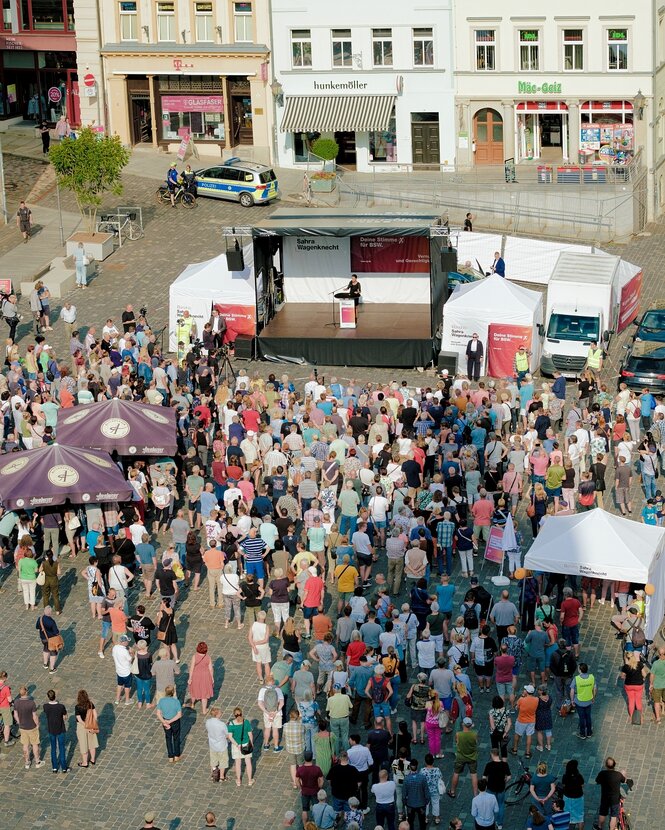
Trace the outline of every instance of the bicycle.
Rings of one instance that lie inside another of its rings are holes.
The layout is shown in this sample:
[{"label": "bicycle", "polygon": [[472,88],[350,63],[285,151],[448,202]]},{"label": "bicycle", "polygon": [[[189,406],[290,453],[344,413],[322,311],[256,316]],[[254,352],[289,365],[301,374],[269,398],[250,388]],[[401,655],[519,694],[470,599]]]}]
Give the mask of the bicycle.
[{"label": "bicycle", "polygon": [[[174,201],[176,205],[180,202],[185,208],[192,209],[196,204],[196,196],[185,188],[184,184],[179,184],[174,195]],[[161,204],[171,202],[171,195],[167,184],[162,184],[156,192],[157,203]]]},{"label": "bicycle", "polygon": [[[19,739],[20,735],[20,729],[18,725],[13,718],[13,703],[11,709],[11,713],[12,721],[10,727],[10,738],[15,741]],[[4,731],[4,719],[0,713],[0,739],[1,741]]]},{"label": "bicycle", "polygon": [[122,240],[126,239],[134,241],[143,237],[144,232],[140,224],[134,220],[137,218],[135,213],[105,214],[101,216],[97,228],[99,232],[110,233],[117,237],[122,233]]},{"label": "bicycle", "polygon": [[505,805],[510,806],[520,803],[529,795],[532,779],[532,775],[520,757],[518,761],[523,771],[521,775],[511,784],[505,789]]},{"label": "bicycle", "polygon": [[[617,821],[617,826],[618,830],[631,830],[630,813],[625,810],[624,805],[626,795],[622,792],[620,797],[619,806],[619,815]],[[634,785],[633,779],[626,779],[625,784],[626,789],[629,793]]]}]

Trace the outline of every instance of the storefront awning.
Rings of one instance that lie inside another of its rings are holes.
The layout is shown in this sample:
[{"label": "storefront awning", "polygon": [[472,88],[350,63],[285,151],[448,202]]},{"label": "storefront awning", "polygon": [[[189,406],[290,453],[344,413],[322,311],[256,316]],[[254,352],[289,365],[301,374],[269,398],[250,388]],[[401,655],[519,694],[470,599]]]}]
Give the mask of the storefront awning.
[{"label": "storefront awning", "polygon": [[516,109],[519,111],[528,111],[532,112],[539,111],[567,111],[568,109],[566,103],[559,101],[528,101],[518,103]]},{"label": "storefront awning", "polygon": [[331,96],[287,96],[284,115],[281,124],[281,132],[323,132],[338,131],[361,132],[372,130],[387,130],[396,100],[395,95],[335,95]]}]

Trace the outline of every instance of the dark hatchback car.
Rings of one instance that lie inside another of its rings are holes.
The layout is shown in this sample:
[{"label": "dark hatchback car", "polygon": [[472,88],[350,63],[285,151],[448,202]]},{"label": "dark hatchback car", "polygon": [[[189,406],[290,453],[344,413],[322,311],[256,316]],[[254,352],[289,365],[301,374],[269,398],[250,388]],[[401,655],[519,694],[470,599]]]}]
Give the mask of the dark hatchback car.
[{"label": "dark hatchback car", "polygon": [[665,309],[653,309],[646,312],[636,324],[636,330],[631,344],[625,347],[627,351],[619,371],[619,382],[625,382],[630,389],[639,390],[648,387],[652,393],[665,393]]}]

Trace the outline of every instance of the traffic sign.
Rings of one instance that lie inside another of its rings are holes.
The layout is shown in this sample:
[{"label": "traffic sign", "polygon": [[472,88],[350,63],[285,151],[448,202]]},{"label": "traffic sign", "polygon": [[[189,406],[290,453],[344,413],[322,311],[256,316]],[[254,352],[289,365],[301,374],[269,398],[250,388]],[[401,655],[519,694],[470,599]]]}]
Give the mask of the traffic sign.
[{"label": "traffic sign", "polygon": [[83,76],[83,81],[84,85],[88,87],[92,87],[96,85],[96,80],[94,74],[89,73]]}]

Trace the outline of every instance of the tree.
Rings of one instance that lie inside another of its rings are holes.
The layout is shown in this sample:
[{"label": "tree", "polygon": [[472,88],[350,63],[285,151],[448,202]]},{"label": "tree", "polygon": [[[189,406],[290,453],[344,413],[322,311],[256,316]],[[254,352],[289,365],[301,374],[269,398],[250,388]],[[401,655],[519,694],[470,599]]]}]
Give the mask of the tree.
[{"label": "tree", "polygon": [[82,216],[87,221],[89,233],[94,233],[97,213],[105,194],[109,192],[119,196],[122,192],[121,174],[129,159],[129,151],[122,145],[118,136],[100,136],[89,127],[85,127],[78,134],[77,138],[66,138],[50,147],[49,156],[54,168],[58,184],[73,193]]}]

